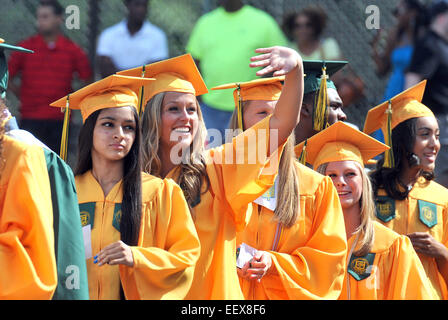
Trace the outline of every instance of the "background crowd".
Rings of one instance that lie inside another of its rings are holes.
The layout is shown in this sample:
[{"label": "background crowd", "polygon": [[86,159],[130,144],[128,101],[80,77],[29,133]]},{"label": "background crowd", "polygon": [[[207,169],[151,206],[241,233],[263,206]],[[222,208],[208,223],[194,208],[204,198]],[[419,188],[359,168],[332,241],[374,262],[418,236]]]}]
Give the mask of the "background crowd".
[{"label": "background crowd", "polygon": [[[65,13],[65,8],[73,4],[68,0],[60,0],[61,7],[53,13],[61,17],[38,14],[39,2],[22,0],[4,0],[3,6],[8,15],[4,15],[0,21],[2,36],[10,43],[16,44],[27,39],[28,43],[39,34],[50,34],[43,37],[49,49],[46,54],[51,54],[51,46],[58,45],[54,40],[57,33],[63,34],[72,41],[71,47],[63,46],[74,60],[70,68],[62,70],[56,75],[45,74],[41,64],[37,75],[32,69],[33,62],[25,67],[16,60],[9,62],[11,71],[10,92],[7,96],[12,113],[29,129],[50,146],[58,150],[56,138],[62,117],[57,110],[42,112],[37,108],[34,115],[27,110],[27,104],[39,102],[39,93],[30,101],[21,101],[19,91],[20,81],[45,77],[50,85],[54,79],[62,80],[60,88],[55,88],[54,96],[60,96],[69,92],[70,84],[76,89],[91,81],[99,79],[119,69],[124,69],[132,66],[128,61],[134,60],[139,65],[179,55],[191,50],[195,59],[200,63],[199,48],[194,48],[193,32],[201,33],[198,26],[205,21],[201,17],[223,5],[220,0],[186,1],[137,0],[83,1],[76,3],[79,13],[79,24],[74,28],[64,19],[74,12]],[[403,0],[385,1],[375,4],[379,9],[380,29],[367,29],[366,24],[366,3],[347,0],[328,1],[292,0],[277,1],[251,0],[242,2],[259,10],[250,18],[270,27],[260,30],[269,33],[264,42],[246,45],[269,46],[269,38],[288,44],[299,51],[304,58],[346,59],[350,63],[334,79],[344,104],[344,111],[352,123],[361,127],[369,108],[392,96],[404,86],[404,74],[409,67],[415,41],[425,33],[440,9],[433,8],[430,0]],[[206,59],[219,59],[236,56],[229,53],[239,46],[244,35],[236,31],[217,36],[216,30],[227,30],[225,23],[243,27],[249,20],[228,18],[241,13],[247,15],[253,13],[242,12],[240,1],[229,1],[231,6],[224,9],[228,16],[216,17],[213,23],[218,25],[195,36],[221,40],[213,42],[221,56],[203,57],[202,73],[208,86],[224,82],[250,80],[246,65],[240,68],[236,79],[227,78],[233,70],[226,68],[225,64],[213,64],[212,71],[207,69]],[[203,108],[211,108],[215,117],[206,117],[211,112],[203,114],[210,124],[218,123],[230,116],[231,106],[216,102],[220,96],[220,92],[213,92],[201,101]],[[74,113],[72,117],[72,127],[70,135],[77,136],[81,122],[80,114]],[[138,49],[139,42],[144,41],[145,37],[156,39],[146,54]],[[446,61],[446,52],[441,51],[441,57],[425,56],[428,65],[437,66],[437,60]],[[45,61],[48,68],[57,64],[59,60],[31,55],[28,59]],[[72,167],[75,160],[76,139],[70,139],[69,163]],[[442,149],[438,158],[438,163],[446,162],[447,142],[442,139]],[[438,79],[437,91],[446,98],[446,79]],[[129,45],[143,60],[136,60],[124,51]],[[114,32],[120,32],[120,45],[110,39]],[[40,130],[35,120],[43,120],[48,124]],[[445,112],[436,110],[440,121],[445,121]],[[442,182],[442,173],[445,169],[439,166],[438,180]],[[443,30],[444,19],[440,18],[438,22]],[[128,17],[127,32],[123,22]],[[54,99],[47,97],[48,103]]]}]

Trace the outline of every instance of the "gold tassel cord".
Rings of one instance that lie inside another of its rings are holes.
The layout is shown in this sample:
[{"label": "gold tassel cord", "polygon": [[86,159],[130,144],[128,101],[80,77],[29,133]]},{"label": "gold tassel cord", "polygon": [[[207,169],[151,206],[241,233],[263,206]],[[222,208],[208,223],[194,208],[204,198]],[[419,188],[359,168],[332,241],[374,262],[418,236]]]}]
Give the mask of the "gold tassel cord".
[{"label": "gold tassel cord", "polygon": [[[139,113],[139,118],[141,119],[143,112],[143,108],[144,90],[144,86],[142,86],[140,90],[139,99],[139,110],[138,115]],[[142,67],[142,73],[141,77],[144,78],[145,76],[145,74],[146,68],[144,64]]]},{"label": "gold tassel cord", "polygon": [[240,84],[237,84],[238,103],[237,110],[238,121],[238,125],[239,129],[244,130],[243,128],[242,113],[242,104],[241,89]]},{"label": "gold tassel cord", "polygon": [[5,127],[9,120],[11,120],[13,118],[11,114],[8,114],[10,115],[6,117],[2,122],[0,126],[3,127]]},{"label": "gold tassel cord", "polygon": [[306,165],[306,157],[307,153],[306,149],[307,145],[307,138],[304,143],[304,146],[298,160],[301,164]]},{"label": "gold tassel cord", "polygon": [[60,156],[62,160],[66,161],[67,159],[67,148],[68,144],[69,128],[70,112],[69,103],[69,99],[70,95],[67,95],[67,97],[65,109],[61,109],[61,112],[64,112],[63,130],[62,133],[60,149]]},{"label": "gold tassel cord", "polygon": [[386,111],[387,115],[387,123],[386,127],[385,140],[386,144],[390,147],[390,149],[385,151],[385,153],[384,158],[385,156],[383,167],[388,168],[395,168],[392,141],[391,125],[392,119],[392,109],[391,102],[389,99],[389,102],[388,107]]},{"label": "gold tassel cord", "polygon": [[314,107],[314,127],[313,125],[314,130],[319,132],[323,130],[327,125],[327,107],[328,103],[327,88],[327,81],[328,77],[326,73],[326,65],[322,69],[321,81],[316,103]]}]

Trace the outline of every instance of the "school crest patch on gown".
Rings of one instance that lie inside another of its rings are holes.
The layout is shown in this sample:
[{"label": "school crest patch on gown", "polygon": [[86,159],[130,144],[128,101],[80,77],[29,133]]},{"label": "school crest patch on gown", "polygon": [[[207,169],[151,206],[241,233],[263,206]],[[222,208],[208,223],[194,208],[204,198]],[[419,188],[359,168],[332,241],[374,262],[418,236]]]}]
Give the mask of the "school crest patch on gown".
[{"label": "school crest patch on gown", "polygon": [[420,221],[428,227],[431,228],[436,225],[437,225],[437,208],[436,204],[421,200],[418,200],[419,216]]},{"label": "school crest patch on gown", "polygon": [[89,203],[85,203],[79,204],[81,223],[82,227],[84,227],[90,224],[91,225],[91,229],[93,229],[93,225],[95,212],[95,208],[96,202],[87,202]]},{"label": "school crest patch on gown", "polygon": [[395,200],[389,197],[385,196],[377,196],[376,201],[375,199],[376,210],[376,214],[377,218],[384,222],[388,222],[395,218]]},{"label": "school crest patch on gown", "polygon": [[122,217],[121,203],[116,203],[114,208],[113,223],[112,223],[114,228],[118,231],[120,231],[121,215]]},{"label": "school crest patch on gown", "polygon": [[370,253],[365,256],[361,257],[352,255],[348,267],[348,273],[353,276],[356,280],[360,281],[369,277],[372,271],[373,264],[375,256],[375,253]]}]

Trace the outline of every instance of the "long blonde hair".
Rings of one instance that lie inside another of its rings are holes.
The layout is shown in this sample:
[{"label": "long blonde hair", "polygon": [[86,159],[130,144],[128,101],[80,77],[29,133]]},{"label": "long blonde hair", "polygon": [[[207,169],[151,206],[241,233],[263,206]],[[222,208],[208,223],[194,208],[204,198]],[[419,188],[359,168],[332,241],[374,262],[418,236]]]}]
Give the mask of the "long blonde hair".
[{"label": "long blonde hair", "polygon": [[[299,187],[298,176],[296,172],[294,163],[295,159],[294,147],[295,139],[294,132],[288,138],[281,157],[279,165],[279,179],[277,205],[274,214],[274,219],[286,227],[291,227],[296,221],[300,211],[299,192]],[[236,108],[233,113],[229,124],[229,128],[234,130],[234,131],[238,129],[238,116]],[[243,114],[245,108],[247,105],[247,101],[243,101],[242,108]]]},{"label": "long blonde hair", "polygon": [[[200,202],[201,191],[204,181],[206,182],[206,188],[204,192],[208,189],[209,185],[204,156],[205,148],[206,130],[199,104],[196,100],[198,117],[198,129],[188,152],[183,153],[182,163],[179,164],[180,172],[176,181],[182,189],[193,217],[194,217],[194,212],[193,208]],[[142,117],[142,141],[143,171],[161,178],[161,172],[162,164],[158,153],[160,145],[159,144],[162,133],[162,117],[161,119],[165,91],[151,98],[148,102]]]},{"label": "long blonde hair", "polygon": [[[361,174],[362,182],[362,192],[361,197],[359,202],[361,222],[359,227],[356,229],[354,234],[360,234],[360,237],[358,241],[360,245],[360,249],[352,253],[357,256],[364,256],[370,252],[373,245],[374,239],[374,225],[373,223],[376,209],[373,197],[373,190],[371,182],[369,176],[358,162],[354,161]],[[318,167],[316,171],[326,176],[326,171],[329,163],[324,163]]]}]

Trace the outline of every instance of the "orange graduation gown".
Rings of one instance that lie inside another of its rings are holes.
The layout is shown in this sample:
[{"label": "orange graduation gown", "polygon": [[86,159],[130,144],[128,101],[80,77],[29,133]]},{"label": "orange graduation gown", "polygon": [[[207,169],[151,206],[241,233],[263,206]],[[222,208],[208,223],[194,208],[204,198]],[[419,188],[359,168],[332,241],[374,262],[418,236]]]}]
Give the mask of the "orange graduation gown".
[{"label": "orange graduation gown", "polygon": [[[381,199],[383,203],[382,207],[377,200],[377,212],[376,210],[377,221],[388,227],[398,233],[404,235],[416,232],[427,232],[446,247],[448,246],[448,189],[433,181],[428,182],[421,176],[413,187],[408,196],[405,200],[393,200],[389,198]],[[438,299],[448,299],[448,294],[447,285],[438,270],[435,259],[422,254],[418,254],[428,277],[437,295]],[[378,196],[386,196],[385,190],[379,190]]]},{"label": "orange graduation gown", "polygon": [[[278,169],[278,163],[284,144],[276,150],[271,150],[271,156],[267,158],[267,150],[270,137],[269,128],[269,116],[249,129],[234,138],[232,142],[207,151],[206,169],[210,185],[207,191],[201,195],[201,202],[195,208],[195,224],[201,244],[201,254],[196,267],[193,283],[187,299],[244,299],[238,280],[236,269],[236,232],[243,229],[247,222],[248,217],[246,213],[248,204],[260,196],[273,185]],[[179,173],[178,166],[170,172],[169,176],[176,181]],[[253,141],[254,135],[259,138]]]},{"label": "orange graduation gown", "polygon": [[5,161],[2,166],[0,177],[0,299],[52,299],[57,283],[57,273],[54,249],[53,216],[50,185],[44,153],[41,147],[29,145],[4,135],[2,143],[2,157]]},{"label": "orange graduation gown", "polygon": [[[405,236],[400,235],[379,223],[374,221],[375,235],[373,247],[368,257],[352,257],[348,270],[345,276],[344,285],[340,298],[342,300],[402,300],[407,299],[411,300],[436,299],[434,292],[421,263],[409,239]],[[347,243],[350,249],[354,244],[356,236],[352,236]],[[366,258],[372,260],[365,265]]]},{"label": "orange graduation gown", "polygon": [[[160,179],[142,172],[142,217],[138,245],[131,247],[134,260],[134,267],[129,267],[122,265],[109,265],[97,266],[90,257],[87,262],[89,293],[91,299],[120,299],[120,282],[121,282],[126,299],[183,299],[190,288],[193,277],[194,267],[200,252],[199,240],[186,202],[181,189],[170,179]],[[91,237],[92,255],[95,255],[107,245],[120,240],[119,223],[120,206],[122,199],[121,181],[117,183],[105,198],[99,184],[89,170],[85,174],[75,177],[82,220],[84,226],[91,224]]]},{"label": "orange graduation gown", "polygon": [[[337,299],[341,291],[345,268],[345,263],[347,247],[343,214],[337,193],[330,178],[322,175],[295,161],[295,168],[298,176],[300,197],[300,213],[295,224],[289,228],[284,227],[280,228],[273,218],[274,212],[253,202],[251,208],[253,212],[249,224],[242,232],[238,233],[238,244],[245,243],[258,250],[270,252],[272,259],[272,267],[259,283],[257,280],[248,280],[240,278],[240,283],[246,299],[262,300],[267,299]],[[279,239],[275,244],[276,233]]]}]

